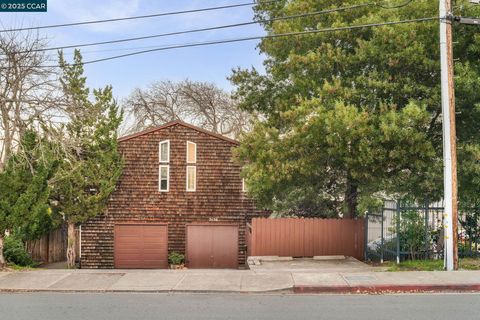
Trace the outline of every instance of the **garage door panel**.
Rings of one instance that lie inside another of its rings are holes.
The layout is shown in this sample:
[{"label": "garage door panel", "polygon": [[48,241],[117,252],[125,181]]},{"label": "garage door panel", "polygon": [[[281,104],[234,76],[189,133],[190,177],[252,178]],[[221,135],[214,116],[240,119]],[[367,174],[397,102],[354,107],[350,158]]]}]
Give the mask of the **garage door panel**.
[{"label": "garage door panel", "polygon": [[143,249],[146,250],[159,250],[164,251],[164,249],[166,246],[166,244],[161,242],[157,242],[159,243],[144,243],[144,245]]},{"label": "garage door panel", "polygon": [[166,246],[166,242],[165,241],[161,241],[157,239],[153,238],[144,238],[144,246],[147,247],[151,247]]},{"label": "garage door panel", "polygon": [[141,238],[133,238],[131,239],[126,239],[128,240],[122,239],[121,240],[115,239],[119,250],[122,250],[130,248],[134,249],[138,248],[138,243],[143,241],[142,240]]},{"label": "garage door panel", "polygon": [[153,269],[157,268],[157,262],[155,261],[145,261],[143,265],[144,265],[144,269]]},{"label": "garage door panel", "polygon": [[142,255],[140,254],[121,254],[117,256],[117,261],[120,261],[120,267],[124,264],[128,262],[128,263],[132,263],[137,262],[138,265],[138,261],[142,259]]},{"label": "garage door panel", "polygon": [[209,226],[187,226],[187,253],[188,267],[193,268],[211,268],[211,235],[208,231]]},{"label": "garage door panel", "polygon": [[213,268],[220,268],[224,266],[238,266],[238,227],[230,226],[232,227],[227,227],[219,228],[213,234],[213,254],[215,258],[213,262]]},{"label": "garage door panel", "polygon": [[118,243],[127,244],[136,244],[140,242],[143,242],[143,238],[141,235],[142,230],[138,230],[139,234],[138,236],[121,236],[117,237],[117,235],[115,239]]},{"label": "garage door panel", "polygon": [[143,237],[145,238],[158,239],[160,238],[158,238],[161,233],[157,232],[150,232],[152,231],[148,232],[147,230],[143,230]]},{"label": "garage door panel", "polygon": [[119,232],[121,232],[121,235],[125,237],[132,236],[137,237],[143,229],[143,227],[142,226],[126,225],[122,225],[118,226],[118,224],[116,227]]},{"label": "garage door panel", "polygon": [[140,250],[137,248],[124,248],[120,250],[116,250],[116,256],[121,256],[119,257],[126,255],[141,255],[141,250]]},{"label": "garage door panel", "polygon": [[162,258],[164,254],[164,250],[162,249],[145,249],[144,251],[143,249],[143,254],[147,256],[148,258],[143,259],[145,260],[150,260],[155,259]]},{"label": "garage door panel", "polygon": [[115,268],[168,268],[168,263],[167,257],[168,253],[168,234],[167,227],[162,225],[117,225],[115,228]]},{"label": "garage door panel", "polygon": [[187,254],[188,266],[191,268],[238,268],[238,226],[220,225],[192,225],[187,227]]},{"label": "garage door panel", "polygon": [[158,238],[164,236],[160,235],[156,237],[143,237],[145,244],[149,245],[151,244],[166,245],[166,239]]}]

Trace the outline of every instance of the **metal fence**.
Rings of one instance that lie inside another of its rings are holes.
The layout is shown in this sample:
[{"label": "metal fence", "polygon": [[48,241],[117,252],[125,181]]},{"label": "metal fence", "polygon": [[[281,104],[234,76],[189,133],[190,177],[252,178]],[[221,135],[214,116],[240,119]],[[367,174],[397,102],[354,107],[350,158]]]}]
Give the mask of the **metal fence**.
[{"label": "metal fence", "polygon": [[[421,204],[407,201],[399,201],[387,200],[379,212],[368,212],[366,217],[365,238],[365,259],[372,261],[394,261],[398,262],[406,260],[425,259],[443,259],[444,238],[443,217],[444,206],[442,202],[431,203],[427,201]],[[478,219],[472,222],[472,214],[475,210],[459,211],[458,238],[459,257],[472,256],[480,256],[479,246],[480,224],[479,215],[473,215],[473,219]]]},{"label": "metal fence", "polygon": [[480,208],[461,208],[459,213],[458,236],[458,252],[460,257],[480,257]]}]

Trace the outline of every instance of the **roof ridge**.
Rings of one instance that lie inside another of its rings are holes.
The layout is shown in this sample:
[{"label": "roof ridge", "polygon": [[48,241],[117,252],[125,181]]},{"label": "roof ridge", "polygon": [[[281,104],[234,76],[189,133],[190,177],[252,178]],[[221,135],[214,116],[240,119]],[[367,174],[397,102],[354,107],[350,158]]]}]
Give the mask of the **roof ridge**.
[{"label": "roof ridge", "polygon": [[237,144],[241,144],[237,140],[229,138],[221,134],[210,131],[180,120],[174,120],[153,128],[146,129],[142,131],[132,134],[128,135],[118,138],[118,142],[122,142],[138,137],[160,130],[170,127],[174,125],[180,125],[206,134],[223,140],[232,143]]}]

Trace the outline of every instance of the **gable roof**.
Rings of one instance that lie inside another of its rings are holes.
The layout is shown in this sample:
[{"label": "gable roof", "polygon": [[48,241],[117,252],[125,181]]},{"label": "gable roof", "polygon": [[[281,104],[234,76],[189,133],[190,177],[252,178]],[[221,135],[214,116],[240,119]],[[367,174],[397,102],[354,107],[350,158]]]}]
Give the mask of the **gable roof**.
[{"label": "gable roof", "polygon": [[122,142],[138,137],[157,131],[176,125],[180,125],[197,131],[234,144],[238,145],[240,144],[237,140],[231,139],[227,137],[204,129],[187,123],[179,120],[175,120],[167,123],[163,125],[145,130],[137,133],[118,138],[118,142]]}]

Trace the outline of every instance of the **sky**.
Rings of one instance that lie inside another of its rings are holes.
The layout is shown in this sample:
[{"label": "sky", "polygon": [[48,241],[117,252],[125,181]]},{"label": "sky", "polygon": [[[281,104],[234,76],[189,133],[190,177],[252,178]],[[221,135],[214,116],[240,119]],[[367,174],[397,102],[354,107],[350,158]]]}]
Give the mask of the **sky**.
[{"label": "sky", "polygon": [[[261,70],[263,58],[256,48],[258,40],[245,42],[179,49],[144,54],[85,66],[85,73],[90,87],[96,88],[111,84],[116,98],[123,99],[135,88],[145,88],[154,81],[165,80],[179,81],[187,78],[191,80],[212,82],[227,90],[234,88],[227,79],[235,67],[248,68],[253,66]],[[121,0],[48,0],[48,13],[0,13],[1,29],[36,26],[92,20],[116,18],[218,6],[250,2],[250,0]],[[40,35],[47,38],[49,47],[60,46],[141,36],[251,21],[253,17],[252,7],[248,6],[221,10],[153,18],[40,30]],[[131,42],[83,48],[82,53],[84,61],[141,50],[152,47],[160,47],[168,45],[233,38],[264,34],[263,29],[257,25],[250,26]],[[69,49],[65,51],[66,59],[71,59],[73,50]]]}]

